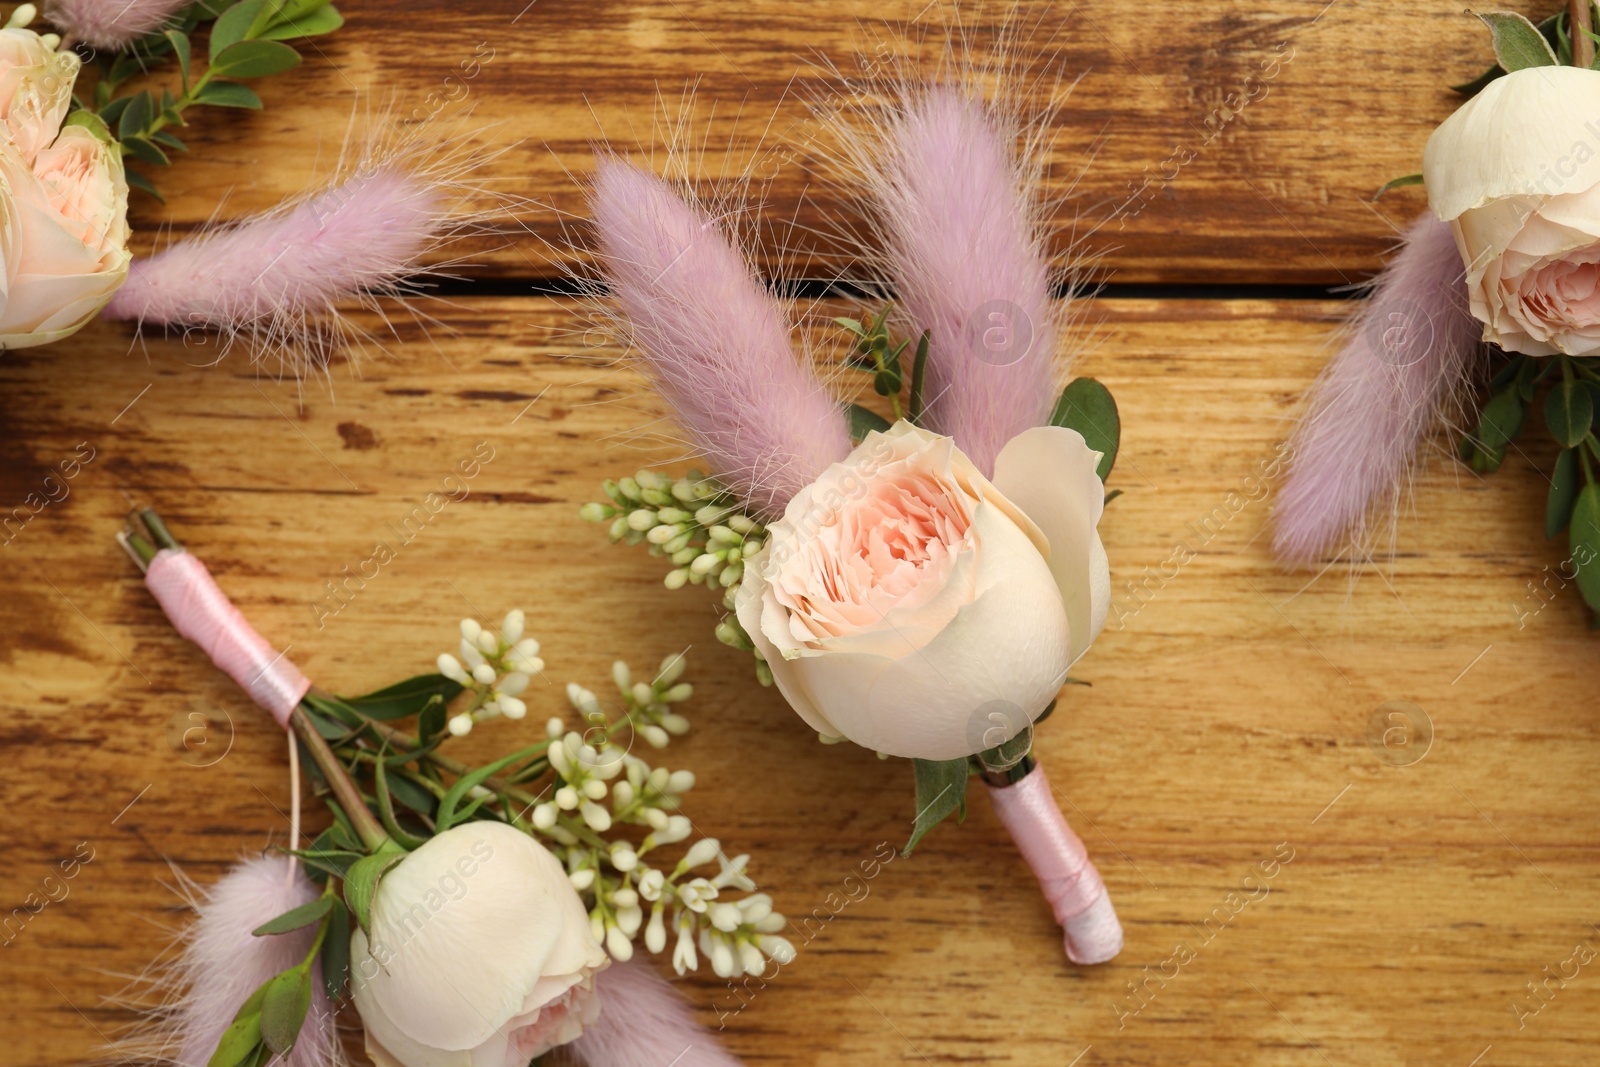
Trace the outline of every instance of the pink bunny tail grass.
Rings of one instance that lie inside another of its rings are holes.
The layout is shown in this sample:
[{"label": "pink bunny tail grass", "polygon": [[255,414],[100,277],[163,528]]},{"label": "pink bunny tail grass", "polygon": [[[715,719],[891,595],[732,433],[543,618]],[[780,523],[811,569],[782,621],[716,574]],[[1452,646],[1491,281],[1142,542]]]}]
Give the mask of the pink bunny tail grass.
[{"label": "pink bunny tail grass", "polygon": [[789,326],[777,302],[714,219],[679,196],[666,181],[625,161],[602,157],[590,191],[590,208],[599,243],[599,268],[642,365],[718,478],[730,487],[751,510],[768,520],[780,516],[791,497],[852,450],[843,413],[817,376],[799,360],[791,347]]},{"label": "pink bunny tail grass", "polygon": [[1442,422],[1455,421],[1482,354],[1481,327],[1470,313],[1461,260],[1450,226],[1426,213],[1408,228],[1402,247],[1374,282],[1371,297],[1350,321],[1344,343],[1312,388],[1308,410],[1293,435],[1290,468],[1277,500],[1273,546],[1279,559],[1300,565],[1316,559],[1347,537],[1359,548],[1373,539],[1373,509],[1387,507],[1390,530],[1421,442]]},{"label": "pink bunny tail grass", "polygon": [[[250,932],[274,917],[317,898],[321,892],[299,869],[290,874],[290,857],[275,854],[241,860],[209,892],[182,879],[197,916],[180,938],[181,954],[163,967],[152,981],[152,993],[162,1001],[129,1039],[117,1042],[114,1051],[142,1062],[185,1067],[204,1067],[241,1004],[268,978],[299,963],[310,949],[317,928],[313,926],[281,935],[256,937]],[[333,1010],[323,988],[319,965],[313,965],[313,998],[302,1032],[284,1067],[327,1067],[345,1062],[335,1031]]]},{"label": "pink bunny tail grass", "polygon": [[567,1048],[570,1054],[588,1067],[737,1067],[741,1062],[721,1049],[711,1034],[695,1021],[689,1008],[675,990],[639,958],[626,963],[614,963],[595,978],[601,1002],[601,1017]]},{"label": "pink bunny tail grass", "polygon": [[[205,344],[208,330],[221,334],[221,353],[242,340],[256,361],[274,357],[298,379],[306,369],[324,369],[332,356],[367,336],[342,312],[353,304],[375,312],[388,324],[379,298],[400,298],[420,292],[416,276],[440,273],[440,266],[423,267],[444,246],[473,229],[475,220],[457,208],[466,161],[446,151],[424,160],[424,145],[369,150],[340,181],[259,215],[215,226],[132,265],[127,281],[105,309],[104,316],[182,331],[188,344]],[[195,331],[203,331],[198,342],[189,340]]]},{"label": "pink bunny tail grass", "polygon": [[1015,151],[1017,133],[1003,113],[958,88],[936,84],[910,94],[889,130],[888,152],[872,188],[891,263],[891,280],[913,330],[932,330],[927,385],[927,423],[955,440],[987,475],[1002,445],[1022,431],[1047,422],[1054,403],[1056,324],[1050,270],[1034,216],[1028,175],[1020,172]]},{"label": "pink bunny tail grass", "polygon": [[82,41],[98,49],[118,51],[147,35],[165,27],[179,11],[188,5],[189,0],[50,0],[45,6],[45,17],[70,40]]}]

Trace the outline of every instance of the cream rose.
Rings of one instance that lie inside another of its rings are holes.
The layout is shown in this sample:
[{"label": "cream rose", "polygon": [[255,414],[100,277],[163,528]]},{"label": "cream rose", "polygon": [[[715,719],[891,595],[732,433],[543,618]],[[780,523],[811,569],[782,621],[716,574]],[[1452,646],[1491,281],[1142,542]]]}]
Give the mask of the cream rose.
[{"label": "cream rose", "polygon": [[749,560],[735,601],[738,618],[771,668],[775,684],[804,720],[821,733],[893,755],[931,759],[955,759],[1007,738],[985,738],[989,709],[1006,708],[1030,722],[1043,712],[1104,624],[1110,598],[1108,562],[1096,530],[1105,496],[1095,469],[1100,458],[1076,431],[1055,427],[1031,428],[1008,443],[997,456],[993,480],[986,479],[950,439],[900,422],[885,433],[871,433],[851,455],[793,498],[762,551]]},{"label": "cream rose", "polygon": [[1464,262],[1473,315],[1485,324],[1484,338],[1515,352],[1538,356],[1557,354],[1588,355],[1600,352],[1600,72],[1565,66],[1542,66],[1519,70],[1493,81],[1437,128],[1426,145],[1423,172],[1433,213],[1451,224]]},{"label": "cream rose", "polygon": [[21,156],[29,164],[55,139],[69,108],[80,61],[72,51],[58,51],[36,33],[26,28],[10,27],[0,30],[0,128]]},{"label": "cream rose", "polygon": [[502,823],[476,821],[458,825],[427,841],[383,876],[372,906],[371,939],[359,929],[352,934],[350,985],[365,1030],[367,1053],[379,1067],[524,1067],[533,1057],[576,1038],[600,1013],[593,977],[609,960],[591,932],[590,920],[559,861],[528,835]]},{"label": "cream rose", "polygon": [[84,126],[67,126],[30,164],[12,145],[0,145],[0,258],[5,268],[0,280],[0,349],[27,347],[54,342],[76,331],[107,303],[126,278],[130,259],[126,218],[128,190],[119,149]]}]

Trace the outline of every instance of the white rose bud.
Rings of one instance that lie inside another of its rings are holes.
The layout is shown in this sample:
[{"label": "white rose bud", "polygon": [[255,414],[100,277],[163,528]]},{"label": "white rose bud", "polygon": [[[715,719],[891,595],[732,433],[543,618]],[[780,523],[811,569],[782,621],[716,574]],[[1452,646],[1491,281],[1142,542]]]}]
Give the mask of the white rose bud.
[{"label": "white rose bud", "polygon": [[[1085,652],[1104,624],[1111,597],[1107,558],[1096,531],[1106,492],[1095,470],[1101,458],[1076,431],[1058,427],[1030,428],[998,449],[992,481],[946,437],[900,422],[884,433],[872,432],[854,452],[792,498],[763,551],[750,558],[735,600],[736,613],[788,702],[814,730],[893,755],[938,760],[961,758],[985,747],[982,728],[974,737],[974,716],[987,705],[1001,704],[1031,722],[1054,700],[1071,664]],[[907,543],[920,561],[912,569],[880,563],[902,556],[881,547]],[[849,584],[828,584],[820,576],[852,566],[859,576]]]},{"label": "white rose bud", "polygon": [[1569,66],[1543,66],[1520,69],[1491,82],[1434,130],[1424,152],[1423,169],[1432,213],[1451,225],[1463,262],[1472,315],[1484,324],[1483,337],[1511,351],[1536,356],[1564,353],[1576,356],[1600,354],[1600,295],[1594,280],[1595,263],[1600,257],[1600,72]]},{"label": "white rose bud", "polygon": [[[445,1064],[518,1062],[575,1039],[599,1014],[593,976],[609,962],[592,932],[583,906],[554,856],[525,834],[503,824],[474,820],[438,834],[389,870],[380,883],[372,905],[371,938],[359,928],[351,933],[350,986],[374,1062],[403,1067],[438,1067]],[[436,906],[442,887],[463,884],[468,889]]]}]

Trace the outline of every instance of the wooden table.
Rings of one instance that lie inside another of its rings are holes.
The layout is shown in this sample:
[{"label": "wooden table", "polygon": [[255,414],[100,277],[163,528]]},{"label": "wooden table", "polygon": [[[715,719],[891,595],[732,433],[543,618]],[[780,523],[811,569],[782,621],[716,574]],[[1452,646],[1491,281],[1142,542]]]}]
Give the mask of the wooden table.
[{"label": "wooden table", "polygon": [[[705,1021],[748,1063],[832,1066],[881,1063],[1414,1065],[1593,1064],[1600,982],[1589,967],[1539,1001],[1528,990],[1596,942],[1596,646],[1571,588],[1542,605],[1531,590],[1565,555],[1540,535],[1545,454],[1535,445],[1483,480],[1441,455],[1423,469],[1388,560],[1285,574],[1266,551],[1269,503],[1244,488],[1286,433],[1344,305],[1303,290],[1367,277],[1422,194],[1366,201],[1383,180],[1415,169],[1426,134],[1454,105],[1444,87],[1482,68],[1487,45],[1457,0],[1208,0],[1022,5],[1019,66],[1083,76],[1061,114],[1052,181],[1078,184],[1061,218],[1103,223],[1088,241],[1119,288],[1092,307],[1099,341],[1077,364],[1112,387],[1123,410],[1124,445],[1102,529],[1123,610],[1076,672],[1089,679],[1040,732],[1037,748],[1111,889],[1128,932],[1125,952],[1108,966],[1071,967],[1038,891],[978,792],[965,827],[943,826],[824,923],[860,862],[904,839],[912,812],[910,767],[846,746],[824,747],[710,630],[714,604],[701,591],[667,592],[656,559],[615,547],[575,515],[601,478],[653,464],[681,469],[676,449],[649,432],[658,406],[613,349],[588,344],[573,301],[525,294],[559,272],[551,251],[597,136],[649,146],[653,98],[697,77],[708,186],[727,162],[771,171],[767,218],[814,221],[849,204],[806,149],[813,48],[847,69],[897,47],[925,0],[825,3],[567,0],[503,3],[345,0],[349,22],[293,76],[262,83],[266,111],[197,125],[193,153],[161,177],[170,204],[137,209],[145,248],[161,225],[186,233],[229,191],[225,215],[267,205],[325,169],[352,112],[378,100],[409,114],[485,43],[494,52],[442,119],[471,106],[490,143],[515,143],[484,175],[530,203],[502,211],[428,340],[409,324],[387,350],[298,387],[210,349],[96,323],[67,344],[0,356],[0,505],[19,506],[68,455],[93,456],[0,555],[4,736],[1,903],[8,913],[74,850],[93,859],[4,949],[3,1064],[68,1065],[100,1054],[131,1016],[108,999],[159,953],[183,913],[171,867],[206,883],[239,856],[285,838],[288,795],[282,736],[170,628],[111,538],[133,502],[159,507],[260,629],[325,685],[353,692],[423,669],[452,642],[455,619],[524,607],[551,667],[526,722],[481,729],[468,742],[481,755],[536,732],[569,678],[599,689],[618,655],[642,666],[690,644],[696,730],[671,753],[701,778],[688,807],[698,827],[753,855],[753,873],[797,924],[798,959],[745,1006],[709,975],[683,983]],[[477,479],[337,615],[318,613],[326,588],[484,441],[494,452]],[[1219,506],[1228,514],[1194,559],[1141,603],[1126,591]],[[1383,705],[1410,701],[1432,738],[1415,763],[1382,758]],[[1184,145],[1196,152],[1120,230],[1108,212]],[[909,31],[939,41],[956,16],[934,3]],[[741,104],[740,129],[768,129],[767,141],[723,155]],[[1251,75],[1271,90],[1233,114],[1225,101]],[[800,272],[804,243],[767,257],[774,272]],[[198,754],[182,740],[197,713],[212,732]],[[968,7],[960,17],[982,39],[994,13]]]}]

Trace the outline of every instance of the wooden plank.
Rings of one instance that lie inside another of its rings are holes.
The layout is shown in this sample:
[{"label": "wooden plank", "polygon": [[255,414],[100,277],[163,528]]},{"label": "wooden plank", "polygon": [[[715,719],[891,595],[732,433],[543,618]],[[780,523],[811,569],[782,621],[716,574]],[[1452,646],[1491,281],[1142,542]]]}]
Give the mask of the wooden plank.
[{"label": "wooden plank", "polygon": [[[814,92],[825,89],[818,56],[853,74],[886,69],[896,54],[930,57],[952,33],[965,31],[977,55],[990,50],[1007,11],[1014,8],[1015,63],[1029,86],[1054,73],[1079,81],[1053,125],[1048,191],[1067,198],[1054,218],[1058,248],[1077,235],[1117,282],[1342,284],[1372,273],[1402,224],[1424,208],[1422,190],[1402,190],[1374,206],[1367,200],[1384,181],[1418,170],[1427,135],[1460,101],[1446,86],[1472,78],[1488,64],[1487,36],[1456,0],[1396,4],[1359,0],[1155,0],[1132,7],[1118,0],[965,4],[958,16],[944,0],[839,0],[799,5],[778,0],[537,0],[531,4],[462,0],[443,24],[422,0],[349,0],[347,28],[315,43],[300,71],[258,85],[268,106],[262,114],[199,111],[192,133],[194,152],[158,178],[170,202],[165,208],[139,197],[140,250],[151,248],[161,230],[188,233],[227,197],[224,215],[268,207],[328,171],[354,115],[385,106],[442,134],[483,126],[483,142],[507,150],[474,177],[536,205],[498,211],[492,235],[467,247],[477,273],[501,277],[552,276],[569,256],[560,222],[585,214],[580,187],[600,138],[623,150],[662,148],[652,124],[658,90],[676,107],[685,85],[698,83],[698,106],[689,125],[705,154],[696,171],[706,192],[728,191],[727,176],[750,172],[767,185],[765,219],[797,226],[769,236],[768,268],[789,276],[819,271],[814,230],[859,217],[859,190],[815,151]],[[1551,3],[1517,0],[1505,6],[1542,18]]]},{"label": "wooden plank", "polygon": [[[954,1061],[1029,1064],[1589,1064],[1600,987],[1586,968],[1518,1027],[1512,1004],[1536,1005],[1526,987],[1594,941],[1595,813],[1600,804],[1591,645],[1572,589],[1518,624],[1527,586],[1564,555],[1539,535],[1542,481],[1520,456],[1483,481],[1439,463],[1424,472],[1392,566],[1308,577],[1279,572],[1261,536],[1270,505],[1249,492],[1320,361],[1330,303],[1101,301],[1102,341],[1081,365],[1115,389],[1126,433],[1103,532],[1123,610],[1079,668],[1094,687],[1074,690],[1037,740],[1063,806],[1099,861],[1129,932],[1124,955],[1104,968],[1068,966],[1046,907],[985,803],[864,881],[860,866],[903,839],[912,811],[910,768],[846,746],[821,747],[739,656],[710,640],[711,606],[701,592],[667,592],[657,560],[609,545],[574,514],[602,477],[676,459],[676,448],[647,434],[656,406],[606,349],[558,359],[582,320],[562,301],[482,298],[435,310],[457,331],[431,349],[407,329],[403,351],[302,390],[156,339],[141,353],[118,326],[94,324],[69,348],[9,352],[0,364],[0,503],[13,508],[82,443],[94,455],[0,553],[5,771],[0,776],[0,904],[9,914],[82,842],[93,859],[5,948],[7,1063],[48,1067],[86,1061],[129,1017],[104,1001],[159,952],[180,917],[167,863],[207,883],[237,857],[286,836],[283,739],[168,626],[111,538],[134,500],[158,506],[262,631],[326,686],[357,691],[426,667],[462,616],[525,607],[551,667],[527,721],[478,730],[464,744],[476,756],[537,733],[568,678],[599,688],[615,656],[646,664],[690,644],[696,730],[670,754],[700,775],[688,809],[700,829],[753,856],[753,872],[797,925],[798,960],[744,1001],[714,977],[684,983],[701,1016],[748,1063],[795,1065]],[[485,441],[495,450],[475,480],[336,615],[318,612],[327,590]],[[1373,711],[1390,700],[1414,701],[1432,721],[1432,747],[1408,767],[1375,756]],[[1195,558],[1139,602],[1128,589],[1223,506]],[[184,751],[191,712],[210,722],[212,748]]]}]

